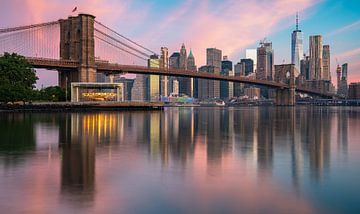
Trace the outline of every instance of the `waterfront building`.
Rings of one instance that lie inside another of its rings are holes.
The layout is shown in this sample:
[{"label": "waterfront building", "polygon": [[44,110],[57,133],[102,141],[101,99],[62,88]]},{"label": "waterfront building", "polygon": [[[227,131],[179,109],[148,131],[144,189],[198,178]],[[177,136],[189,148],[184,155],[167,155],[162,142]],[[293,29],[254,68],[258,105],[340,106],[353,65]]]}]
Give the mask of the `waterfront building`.
[{"label": "waterfront building", "polygon": [[[225,81],[220,81],[220,98],[223,100],[227,100],[233,97],[233,82]],[[232,61],[228,60],[228,57],[224,55],[223,60],[221,63],[221,75],[226,76],[233,76],[233,65]]]},{"label": "waterfront building", "polygon": [[295,65],[296,70],[295,71],[295,77],[297,77],[299,75],[300,71],[300,61],[302,60],[303,54],[303,37],[302,32],[303,31],[299,30],[298,23],[299,19],[298,18],[298,13],[296,16],[296,29],[292,32],[291,49],[291,63]]},{"label": "waterfront building", "polygon": [[257,48],[257,68],[256,75],[257,79],[264,80],[273,80],[274,62],[274,52],[272,48],[272,43],[267,43],[263,41],[260,43],[260,47]]},{"label": "waterfront building", "polygon": [[[207,61],[207,66],[213,66],[213,73],[216,74],[220,74],[221,68],[222,55],[222,51],[218,49],[214,48],[207,48],[207,53],[206,57]],[[211,80],[213,85],[213,91],[214,91],[213,95],[214,97],[212,98],[220,98],[220,81],[215,80]]]},{"label": "waterfront building", "polygon": [[326,80],[331,81],[330,63],[330,46],[328,45],[324,45],[323,48],[323,56],[322,60],[323,64],[322,76],[321,78],[322,80]]},{"label": "waterfront building", "polygon": [[136,74],[136,78],[135,78],[133,86],[131,92],[131,100],[134,101],[148,101],[147,90],[148,75],[142,74]]},{"label": "waterfront building", "polygon": [[251,87],[247,87],[249,88],[245,88],[244,91],[244,95],[248,97],[250,99],[260,99],[260,90],[259,88]]},{"label": "waterfront building", "polygon": [[[166,47],[161,47],[160,67],[160,68],[164,69],[168,69],[169,67],[169,57],[168,48]],[[161,76],[160,79],[160,94],[163,96],[169,96],[170,92],[169,91],[169,77],[167,76]]]},{"label": "waterfront building", "polygon": [[253,69],[252,73],[255,72],[256,72],[257,60],[257,49],[246,49],[245,58],[248,59],[252,59],[253,61]]},{"label": "waterfront building", "polygon": [[349,85],[348,96],[349,99],[360,99],[360,82],[356,82],[358,83],[352,83]]},{"label": "waterfront building", "polygon": [[[149,97],[150,101],[158,101],[160,97],[160,76],[158,75],[149,75],[147,87],[148,99]],[[158,56],[156,55],[151,55],[149,60],[148,61],[148,67],[151,68],[159,68],[160,66],[160,61]]]},{"label": "waterfront building", "polygon": [[134,79],[128,79],[123,76],[119,75],[115,75],[114,78],[114,83],[123,83],[124,87],[124,100],[127,101],[131,101],[131,93],[134,83]]},{"label": "waterfront building", "polygon": [[309,40],[310,60],[310,80],[321,80],[323,72],[322,73],[323,67],[323,63],[322,59],[323,55],[322,36],[320,35],[316,35],[314,36],[310,36]]}]

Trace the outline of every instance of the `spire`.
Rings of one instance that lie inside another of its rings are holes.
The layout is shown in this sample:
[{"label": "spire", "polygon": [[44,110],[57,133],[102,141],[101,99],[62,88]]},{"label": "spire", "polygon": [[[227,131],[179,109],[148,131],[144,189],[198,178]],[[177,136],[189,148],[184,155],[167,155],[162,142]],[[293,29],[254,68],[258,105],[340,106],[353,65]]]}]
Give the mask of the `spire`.
[{"label": "spire", "polygon": [[192,51],[192,49],[190,49],[190,52],[188,58],[194,58]]},{"label": "spire", "polygon": [[299,15],[297,11],[296,16],[296,31],[298,31],[299,25]]}]

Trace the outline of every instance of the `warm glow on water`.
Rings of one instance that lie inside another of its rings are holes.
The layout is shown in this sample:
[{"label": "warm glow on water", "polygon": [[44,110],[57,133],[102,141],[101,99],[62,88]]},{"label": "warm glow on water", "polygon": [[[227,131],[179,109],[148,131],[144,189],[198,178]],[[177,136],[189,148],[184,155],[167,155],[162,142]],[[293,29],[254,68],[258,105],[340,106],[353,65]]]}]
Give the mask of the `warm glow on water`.
[{"label": "warm glow on water", "polygon": [[0,114],[0,201],[1,213],[241,213],[360,213],[360,200],[358,196],[360,175],[360,108],[323,108],[299,107],[294,108],[169,108],[162,112],[120,112],[56,114]]}]

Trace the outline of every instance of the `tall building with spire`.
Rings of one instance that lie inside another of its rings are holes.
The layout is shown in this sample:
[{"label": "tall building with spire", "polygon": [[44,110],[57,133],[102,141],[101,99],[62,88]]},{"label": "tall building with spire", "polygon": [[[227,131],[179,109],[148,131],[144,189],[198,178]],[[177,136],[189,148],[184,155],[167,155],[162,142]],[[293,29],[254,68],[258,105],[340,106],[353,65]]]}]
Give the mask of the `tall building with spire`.
[{"label": "tall building with spire", "polygon": [[[191,78],[181,77],[178,78],[179,84],[179,93],[184,95],[191,96],[192,96],[191,88]],[[182,70],[187,70],[187,62],[188,58],[186,49],[185,44],[182,44],[180,51],[179,64],[179,69]]]},{"label": "tall building with spire", "polygon": [[300,61],[302,60],[303,54],[303,37],[302,32],[303,31],[299,30],[299,18],[297,13],[296,15],[296,29],[292,32],[291,53],[291,61],[293,65],[294,63],[296,70],[297,68],[296,75],[297,76],[298,76],[300,72]]},{"label": "tall building with spire", "polygon": [[[197,67],[195,63],[195,58],[191,49],[190,48],[190,52],[187,59],[187,70],[196,72],[197,71]],[[195,82],[194,78],[189,78],[190,80],[190,85],[187,86],[187,90],[189,94],[187,94],[191,97],[194,97],[195,95]]]}]

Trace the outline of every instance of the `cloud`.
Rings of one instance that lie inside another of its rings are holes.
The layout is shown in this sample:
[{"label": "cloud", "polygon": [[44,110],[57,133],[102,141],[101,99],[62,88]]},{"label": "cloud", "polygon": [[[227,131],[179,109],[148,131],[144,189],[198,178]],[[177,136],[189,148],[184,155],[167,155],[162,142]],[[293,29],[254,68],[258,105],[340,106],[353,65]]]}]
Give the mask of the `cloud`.
[{"label": "cloud", "polygon": [[[223,50],[223,54],[229,55],[233,57],[245,48],[270,34],[275,32],[281,28],[277,25],[282,21],[290,16],[292,16],[298,11],[302,11],[317,3],[319,1],[307,0],[300,0],[286,1],[282,0],[266,1],[260,0],[248,1],[226,0],[221,2],[215,1],[187,1],[177,12],[165,14],[162,19],[158,24],[154,24],[152,30],[138,39],[146,43],[159,45],[159,41],[169,44],[170,49],[174,50],[178,50],[182,42],[184,42],[193,49],[199,65],[205,63],[205,49],[209,47],[216,47]],[[296,9],[293,5],[297,5]]]},{"label": "cloud", "polygon": [[360,20],[357,21],[350,24],[335,30],[335,31],[330,32],[328,35],[329,36],[333,36],[346,32],[358,29],[360,28]]}]

